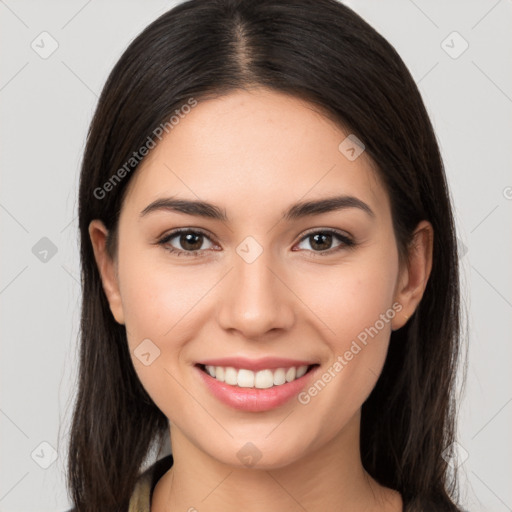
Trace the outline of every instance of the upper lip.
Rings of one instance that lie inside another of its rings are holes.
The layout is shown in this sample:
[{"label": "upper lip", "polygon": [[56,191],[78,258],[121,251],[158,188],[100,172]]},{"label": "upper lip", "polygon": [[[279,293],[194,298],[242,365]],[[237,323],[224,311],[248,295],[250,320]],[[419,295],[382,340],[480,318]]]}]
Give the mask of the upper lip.
[{"label": "upper lip", "polygon": [[267,369],[289,368],[292,367],[309,366],[317,363],[309,361],[285,358],[267,357],[256,359],[252,359],[244,357],[230,357],[228,358],[216,358],[199,361],[197,364],[201,365],[210,366],[233,367],[237,369],[246,369],[256,371]]}]

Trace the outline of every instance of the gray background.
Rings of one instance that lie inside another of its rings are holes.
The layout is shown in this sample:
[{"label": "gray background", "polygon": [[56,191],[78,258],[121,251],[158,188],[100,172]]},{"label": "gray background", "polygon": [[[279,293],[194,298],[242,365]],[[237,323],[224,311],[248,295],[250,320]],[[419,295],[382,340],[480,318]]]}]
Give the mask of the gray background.
[{"label": "gray background", "polygon": [[[175,3],[166,1],[54,1],[0,0],[1,67],[0,72],[1,160],[0,225],[2,241],[0,276],[1,347],[0,370],[0,420],[1,438],[0,511],[63,511],[69,506],[64,477],[71,400],[74,387],[79,309],[79,263],[77,247],[76,198],[78,171],[88,125],[105,78],[125,47],[150,22]],[[511,0],[481,1],[365,0],[347,2],[395,46],[416,79],[432,118],[444,158],[453,197],[460,241],[464,251],[461,262],[469,345],[467,385],[460,406],[458,461],[465,507],[472,511],[512,511],[511,464],[512,387],[511,383],[512,273],[511,261],[512,181],[511,165],[512,85]]]}]

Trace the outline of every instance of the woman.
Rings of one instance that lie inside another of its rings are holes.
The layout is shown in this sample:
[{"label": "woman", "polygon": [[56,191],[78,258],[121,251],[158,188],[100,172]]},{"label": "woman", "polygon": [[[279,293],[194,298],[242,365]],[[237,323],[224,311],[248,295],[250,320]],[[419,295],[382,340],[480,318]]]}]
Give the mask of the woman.
[{"label": "woman", "polygon": [[[454,439],[453,389],[459,346],[459,292],[456,242],[450,200],[436,138],[417,87],[395,49],[356,14],[335,0],[193,0],[180,4],[147,27],[126,50],[109,77],[90,128],[81,175],[79,201],[83,294],[79,388],[70,436],[69,487],[77,511],[261,510],[456,511],[455,474],[449,474],[446,459]],[[173,453],[154,463],[141,475],[141,467],[169,438]]]}]

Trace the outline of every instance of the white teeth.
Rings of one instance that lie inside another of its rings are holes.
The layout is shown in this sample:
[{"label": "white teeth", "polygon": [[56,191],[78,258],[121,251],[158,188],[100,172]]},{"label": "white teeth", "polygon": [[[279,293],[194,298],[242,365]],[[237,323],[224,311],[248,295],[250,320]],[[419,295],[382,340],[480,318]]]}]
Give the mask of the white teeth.
[{"label": "white teeth", "polygon": [[230,385],[237,385],[237,376],[238,372],[233,368],[232,367],[228,367],[226,368],[225,369],[225,382]]},{"label": "white teeth", "polygon": [[285,373],[285,369],[284,368],[280,368],[276,370],[275,369],[273,376],[273,384],[276,385],[281,385],[285,383],[286,381]]},{"label": "white teeth", "polygon": [[302,366],[298,368],[297,367],[296,378],[299,378],[303,376],[307,371],[308,366]]},{"label": "white teeth", "polygon": [[237,382],[239,387],[251,388],[254,387],[255,376],[254,372],[246,369],[240,369],[238,372]]},{"label": "white teeth", "polygon": [[273,379],[273,374],[271,370],[267,369],[267,370],[258,371],[255,375],[254,383],[254,387],[261,389],[271,388],[274,384]]},{"label": "white teeth", "polygon": [[250,388],[265,389],[291,382],[305,375],[308,369],[307,365],[297,367],[283,368],[279,368],[275,370],[266,369],[255,372],[247,369],[236,369],[232,367],[211,366],[207,365],[205,368],[208,374],[219,381],[227,384],[244,388]]},{"label": "white teeth", "polygon": [[216,367],[215,370],[215,378],[220,381],[223,382],[224,382],[225,378],[225,369],[222,367]]},{"label": "white teeth", "polygon": [[286,381],[289,382],[295,380],[296,374],[296,370],[293,366],[286,371]]}]

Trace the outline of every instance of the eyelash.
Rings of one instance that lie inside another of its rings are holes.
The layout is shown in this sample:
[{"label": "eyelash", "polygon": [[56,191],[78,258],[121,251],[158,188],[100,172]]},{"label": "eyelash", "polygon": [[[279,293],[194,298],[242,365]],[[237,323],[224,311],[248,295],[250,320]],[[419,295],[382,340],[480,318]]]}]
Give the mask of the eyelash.
[{"label": "eyelash", "polygon": [[[331,255],[343,249],[349,249],[357,246],[354,240],[341,232],[331,229],[327,229],[323,230],[317,230],[308,232],[299,240],[299,244],[308,238],[316,234],[327,234],[332,235],[342,243],[336,247],[322,251],[315,251],[309,250],[313,255],[321,257]],[[206,232],[200,229],[180,228],[167,234],[156,243],[162,246],[168,251],[177,256],[194,257],[206,250],[198,250],[190,251],[180,250],[168,245],[169,241],[181,234],[200,234],[212,241]]]}]

